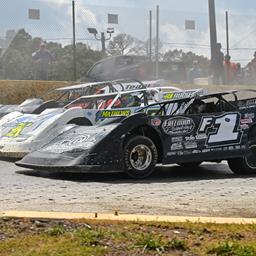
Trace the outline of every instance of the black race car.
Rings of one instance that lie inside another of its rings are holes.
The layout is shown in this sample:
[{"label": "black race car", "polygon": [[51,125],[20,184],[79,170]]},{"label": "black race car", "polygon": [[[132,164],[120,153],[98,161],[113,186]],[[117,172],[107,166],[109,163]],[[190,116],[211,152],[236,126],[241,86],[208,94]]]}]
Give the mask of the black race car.
[{"label": "black race car", "polygon": [[129,177],[136,178],[145,178],[153,172],[156,164],[169,164],[176,163],[180,165],[193,166],[198,165],[204,161],[219,162],[226,159],[232,171],[237,174],[256,174],[256,90],[250,90],[250,94],[255,94],[252,98],[240,99],[238,91],[225,92],[172,100],[147,106],[138,113],[128,117],[110,117],[97,126],[87,127],[77,126],[56,138],[49,144],[40,150],[29,154],[16,164],[20,166],[34,169],[78,171],[82,172],[90,170],[97,171],[124,170]]}]

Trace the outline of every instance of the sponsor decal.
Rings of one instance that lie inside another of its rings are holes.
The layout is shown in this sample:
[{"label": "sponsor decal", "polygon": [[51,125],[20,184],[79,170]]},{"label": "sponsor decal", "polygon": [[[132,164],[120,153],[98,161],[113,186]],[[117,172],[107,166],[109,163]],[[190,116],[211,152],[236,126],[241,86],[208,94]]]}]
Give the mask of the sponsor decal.
[{"label": "sponsor decal", "polygon": [[160,126],[162,121],[158,118],[153,118],[151,121],[151,125],[156,127]]},{"label": "sponsor decal", "polygon": [[185,137],[185,141],[195,141],[196,139],[196,137],[192,135],[190,136]]},{"label": "sponsor decal", "polygon": [[190,118],[182,117],[175,117],[168,119],[163,122],[162,127],[164,132],[169,135],[183,135],[188,134],[192,132],[195,126],[195,125],[194,121]]},{"label": "sponsor decal", "polygon": [[255,114],[253,113],[246,113],[244,116],[244,118],[248,118],[253,119],[255,118]]},{"label": "sponsor decal", "polygon": [[195,91],[191,90],[192,91],[177,92],[173,92],[173,96],[172,99],[177,99],[188,98],[192,97],[195,93]]},{"label": "sponsor decal", "polygon": [[183,137],[174,137],[170,140],[174,143],[179,142],[181,142],[183,141]]},{"label": "sponsor decal", "polygon": [[177,152],[167,152],[167,156],[173,156],[177,155]]},{"label": "sponsor decal", "polygon": [[253,122],[251,118],[244,118],[246,119],[241,119],[240,122],[242,125],[245,124],[251,124]]},{"label": "sponsor decal", "polygon": [[128,110],[105,110],[101,111],[100,117],[101,116],[103,118],[119,117],[120,116],[129,116],[131,114],[131,110],[127,109]]},{"label": "sponsor decal", "polygon": [[175,143],[171,145],[171,151],[179,150],[183,149],[183,147],[182,143]]},{"label": "sponsor decal", "polygon": [[163,98],[165,100],[170,100],[174,98],[174,93],[168,93],[164,95]]},{"label": "sponsor decal", "polygon": [[204,140],[208,137],[207,136],[206,134],[199,134],[197,135],[196,136],[196,140]]},{"label": "sponsor decal", "polygon": [[255,105],[256,103],[256,99],[249,99],[251,100],[247,100],[246,103],[247,106]]},{"label": "sponsor decal", "polygon": [[211,151],[214,152],[219,151],[223,151],[223,148],[212,148]]},{"label": "sponsor decal", "polygon": [[151,85],[149,84],[143,84],[145,85],[139,84],[130,84],[132,85],[127,85],[125,90],[134,90],[145,89],[143,88],[148,87]]},{"label": "sponsor decal", "polygon": [[193,149],[192,154],[200,154],[201,152],[201,150],[194,150]]},{"label": "sponsor decal", "polygon": [[249,128],[249,125],[247,124],[244,124],[240,125],[240,128],[243,130],[245,130]]},{"label": "sponsor decal", "polygon": [[185,142],[184,145],[186,149],[191,149],[199,147],[198,146],[196,142],[194,141],[187,141],[189,142]]},{"label": "sponsor decal", "polygon": [[65,138],[62,140],[58,141],[51,145],[44,147],[41,151],[45,152],[62,153],[66,151],[71,150],[76,148],[80,148],[84,150],[94,145],[95,141],[96,141],[95,138],[88,134],[83,134],[85,135],[80,135],[76,137],[72,138],[71,137]]},{"label": "sponsor decal", "polygon": [[11,129],[8,133],[4,135],[4,137],[8,137],[13,138],[19,137],[23,130],[27,127],[31,126],[34,123],[28,122],[24,122],[26,123],[20,123],[15,127]]},{"label": "sponsor decal", "polygon": [[79,145],[83,143],[84,142],[88,141],[91,136],[87,134],[85,135],[83,135],[78,137],[66,139],[62,141],[57,142],[55,145],[65,145],[67,147],[75,145]]}]

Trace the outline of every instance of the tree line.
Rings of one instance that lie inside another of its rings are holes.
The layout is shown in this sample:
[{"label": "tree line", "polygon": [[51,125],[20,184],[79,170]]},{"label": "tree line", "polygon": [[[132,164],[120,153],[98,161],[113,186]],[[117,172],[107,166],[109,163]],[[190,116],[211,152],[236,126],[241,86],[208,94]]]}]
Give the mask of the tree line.
[{"label": "tree line", "polygon": [[[33,80],[35,72],[32,57],[32,53],[38,50],[40,43],[44,40],[41,38],[33,37],[23,29],[20,29],[16,34],[9,46],[1,55],[0,62],[0,79],[21,80]],[[76,44],[77,76],[78,78],[83,76],[95,62],[108,56],[122,55],[127,54],[148,56],[148,42],[141,41],[129,35],[123,33],[116,36],[109,42],[106,53],[92,49],[86,44],[80,42]],[[49,50],[55,59],[49,64],[49,80],[58,80],[73,81],[73,48],[72,44],[63,46],[62,44],[55,42],[47,42],[46,45],[48,50]],[[184,62],[188,69],[191,67],[194,61],[198,62],[203,74],[207,75],[210,62],[209,59],[203,56],[199,56],[192,52],[186,52],[176,49],[174,50],[161,51],[161,60],[169,62],[178,61]]]}]

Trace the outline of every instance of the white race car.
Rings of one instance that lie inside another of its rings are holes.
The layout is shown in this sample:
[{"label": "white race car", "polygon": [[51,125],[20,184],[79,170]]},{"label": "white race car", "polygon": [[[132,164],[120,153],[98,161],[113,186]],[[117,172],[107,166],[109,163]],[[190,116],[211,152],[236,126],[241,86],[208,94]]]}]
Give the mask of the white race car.
[{"label": "white race car", "polygon": [[58,135],[70,129],[75,125],[85,125],[83,126],[93,125],[107,118],[118,116],[127,116],[137,111],[151,103],[172,99],[182,98],[205,93],[202,89],[182,91],[175,87],[158,87],[131,91],[127,91],[112,93],[101,95],[84,96],[68,104],[64,108],[48,109],[39,114],[25,114],[18,112],[14,112],[4,117],[0,120],[0,156],[8,158],[19,158],[45,145]]},{"label": "white race car", "polygon": [[39,114],[44,110],[48,108],[55,108],[62,107],[81,96],[97,94],[102,93],[108,93],[112,92],[130,90],[141,89],[149,87],[162,86],[164,82],[163,80],[145,81],[142,82],[140,81],[128,79],[119,79],[121,80],[86,83],[69,86],[50,90],[45,93],[42,97],[32,98],[26,100],[19,105],[4,105],[0,104],[0,118],[9,113],[16,111],[24,113],[34,113]]}]

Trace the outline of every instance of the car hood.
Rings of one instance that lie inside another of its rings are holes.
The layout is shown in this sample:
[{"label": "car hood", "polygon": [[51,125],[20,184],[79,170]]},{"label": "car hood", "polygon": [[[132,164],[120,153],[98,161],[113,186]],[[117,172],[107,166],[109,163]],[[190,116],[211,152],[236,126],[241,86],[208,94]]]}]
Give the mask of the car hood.
[{"label": "car hood", "polygon": [[[17,141],[17,142],[26,140],[36,134],[42,129],[57,118],[63,111],[63,109],[52,109],[43,112],[39,115],[29,114],[24,114],[17,112],[11,113],[3,118],[8,120],[5,122],[2,120],[0,127],[0,142],[9,143],[13,143],[11,142]],[[13,115],[13,119],[12,120],[10,115]],[[10,116],[10,121],[8,118]]]},{"label": "car hood", "polygon": [[87,127],[79,126],[75,126],[69,130],[63,133],[57,137],[41,149],[34,152],[30,153],[21,160],[16,163],[18,165],[23,167],[36,168],[51,168],[58,167],[60,168],[65,167],[78,166],[84,164],[85,159],[89,154],[93,154],[95,149],[116,127],[120,125],[120,123],[113,124],[102,126],[93,126]]}]

